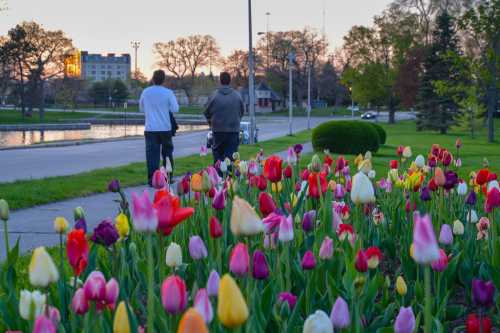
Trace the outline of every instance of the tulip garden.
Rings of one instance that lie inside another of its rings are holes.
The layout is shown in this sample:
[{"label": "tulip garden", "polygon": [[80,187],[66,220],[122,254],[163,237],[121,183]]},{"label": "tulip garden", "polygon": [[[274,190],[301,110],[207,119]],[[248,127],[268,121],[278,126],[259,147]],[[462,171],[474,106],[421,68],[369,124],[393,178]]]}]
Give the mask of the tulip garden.
[{"label": "tulip garden", "polygon": [[[463,332],[476,333],[500,332],[497,289],[500,285],[499,207],[500,189],[495,170],[486,164],[477,166],[476,171],[460,178],[462,143],[458,139],[454,147],[431,146],[426,155],[413,156],[411,147],[398,147],[382,175],[372,169],[377,157],[368,152],[351,160],[326,152],[312,156],[302,156],[300,144],[290,147],[286,159],[261,152],[251,159],[242,160],[237,152],[233,158],[185,175],[173,184],[168,184],[170,169],[159,169],[153,177],[154,196],[147,191],[127,197],[117,179],[109,182],[109,191],[116,193],[117,215],[112,219],[105,219],[92,230],[88,230],[84,209],[75,207],[73,222],[57,217],[53,228],[60,236],[60,245],[51,249],[40,247],[32,252],[29,267],[23,274],[14,265],[20,256],[18,247],[4,232],[7,260],[2,263],[0,297],[0,329],[12,332],[166,332],[193,333],[216,332],[293,332],[316,333],[347,332]],[[6,232],[9,225],[8,203],[0,199],[0,215]]]}]

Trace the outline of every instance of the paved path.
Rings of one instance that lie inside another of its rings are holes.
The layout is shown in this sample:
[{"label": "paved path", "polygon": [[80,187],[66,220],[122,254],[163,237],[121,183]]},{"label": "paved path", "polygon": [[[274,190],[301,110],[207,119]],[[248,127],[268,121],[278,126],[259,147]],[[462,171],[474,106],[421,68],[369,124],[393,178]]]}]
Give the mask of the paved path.
[{"label": "paved path", "polygon": [[[8,182],[26,179],[36,179],[54,176],[70,175],[101,168],[122,166],[135,162],[145,161],[144,139],[140,138],[135,139],[96,143],[76,146],[33,148],[0,151],[0,182]],[[205,141],[207,131],[184,133],[174,137],[174,157],[180,157],[199,153],[200,147]],[[258,119],[259,135],[259,140],[263,141],[288,134],[288,119],[274,117],[272,118]],[[306,118],[296,118],[293,124],[294,132],[306,129],[307,125]],[[328,120],[328,118],[312,118],[310,125],[314,127],[320,123]]]},{"label": "paved path", "polygon": [[[109,217],[114,218],[118,212],[119,206],[114,200],[119,198],[118,194],[112,193],[104,193],[86,197],[82,197],[26,209],[19,210],[11,213],[9,224],[9,235],[11,247],[19,236],[20,238],[20,249],[23,253],[39,246],[54,246],[58,244],[59,240],[58,235],[53,232],[53,221],[55,217],[64,216],[68,221],[72,221],[73,217],[73,209],[78,206],[83,207],[86,213],[86,217],[89,233],[102,220]],[[5,247],[2,227],[0,231],[0,262],[5,258]],[[125,193],[129,199],[132,192],[142,191],[148,187],[144,186],[138,186],[125,189]],[[312,148],[311,143],[304,144],[304,153],[312,152]],[[287,152],[283,151],[278,154],[285,158]],[[148,188],[151,193],[153,191]]]}]

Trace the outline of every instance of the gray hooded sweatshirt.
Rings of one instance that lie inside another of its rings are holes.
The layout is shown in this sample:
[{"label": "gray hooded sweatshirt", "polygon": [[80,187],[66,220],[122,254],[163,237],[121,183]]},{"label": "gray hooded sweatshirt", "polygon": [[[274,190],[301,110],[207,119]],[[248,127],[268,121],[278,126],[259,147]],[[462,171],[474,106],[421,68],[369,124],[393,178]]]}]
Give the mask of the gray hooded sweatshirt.
[{"label": "gray hooded sweatshirt", "polygon": [[239,93],[235,90],[228,86],[221,86],[208,101],[204,114],[213,132],[240,132],[240,122],[244,112],[244,103]]}]

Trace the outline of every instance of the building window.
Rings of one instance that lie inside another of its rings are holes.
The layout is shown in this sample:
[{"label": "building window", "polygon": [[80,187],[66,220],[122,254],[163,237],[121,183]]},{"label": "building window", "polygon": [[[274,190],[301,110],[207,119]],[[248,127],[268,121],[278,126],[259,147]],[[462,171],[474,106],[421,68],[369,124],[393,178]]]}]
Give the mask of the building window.
[{"label": "building window", "polygon": [[92,72],[92,75],[95,75],[96,73],[96,71],[94,69]]},{"label": "building window", "polygon": [[105,75],[107,73],[105,71],[101,71],[101,75]]}]

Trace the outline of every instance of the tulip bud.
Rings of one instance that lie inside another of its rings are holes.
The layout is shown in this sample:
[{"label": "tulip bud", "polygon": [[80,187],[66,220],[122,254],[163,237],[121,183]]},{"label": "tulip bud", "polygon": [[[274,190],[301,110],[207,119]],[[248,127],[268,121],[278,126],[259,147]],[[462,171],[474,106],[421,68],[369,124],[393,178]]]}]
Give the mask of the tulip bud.
[{"label": "tulip bud", "polygon": [[2,199],[0,199],[0,219],[4,220],[2,221],[7,221],[9,218],[9,206],[6,200]]},{"label": "tulip bud", "polygon": [[229,328],[234,328],[244,324],[249,315],[248,307],[242,294],[238,286],[234,280],[229,274],[225,274],[220,281],[220,286],[218,296],[217,314],[220,322],[225,326]]},{"label": "tulip bud", "polygon": [[407,285],[403,277],[402,276],[398,276],[398,277],[396,280],[396,289],[397,293],[401,296],[405,296],[407,292]]},{"label": "tulip bud", "polygon": [[269,193],[265,192],[260,192],[258,197],[259,203],[259,209],[263,216],[266,216],[275,211],[276,211],[276,206],[273,199]]},{"label": "tulip bud", "polygon": [[457,194],[461,196],[465,196],[467,193],[467,183],[463,181],[459,183],[457,187]]},{"label": "tulip bud", "polygon": [[36,318],[33,329],[33,333],[56,333],[56,329],[55,325],[51,319],[45,316],[45,314],[41,314]]},{"label": "tulip bud", "polygon": [[473,279],[472,284],[472,296],[474,304],[488,308],[492,306],[493,304],[496,288],[492,281],[485,281],[477,279]]},{"label": "tulip bud", "polygon": [[39,247],[34,250],[29,266],[29,279],[31,284],[36,287],[41,287],[45,288],[51,283],[56,282],[59,278],[59,273],[50,255],[46,251],[44,247]]},{"label": "tulip bud", "polygon": [[194,301],[194,308],[201,314],[203,318],[206,323],[210,323],[212,321],[213,317],[213,310],[208,295],[207,290],[202,288],[197,291]]},{"label": "tulip bud", "polygon": [[106,281],[104,275],[99,271],[94,271],[89,274],[86,280],[83,287],[85,294],[86,299],[93,301],[101,301],[105,300],[106,294]]},{"label": "tulip bud", "polygon": [[473,224],[477,223],[479,219],[478,218],[477,214],[475,210],[470,210],[470,213],[466,213],[467,221],[469,223],[473,223]]},{"label": "tulip bud", "polygon": [[203,241],[200,237],[195,235],[190,238],[189,243],[189,252],[191,257],[195,260],[199,260],[207,257],[208,254],[207,249]]},{"label": "tulip bud", "polygon": [[252,274],[255,279],[260,280],[264,280],[268,278],[269,274],[269,270],[267,262],[265,255],[262,251],[256,250],[253,255],[253,264],[252,266],[253,270]]},{"label": "tulip bud", "polygon": [[371,182],[367,176],[362,172],[358,172],[353,178],[351,192],[351,200],[356,204],[363,204],[375,202],[375,198],[373,186]]},{"label": "tulip bud", "polygon": [[440,272],[444,271],[447,268],[448,264],[448,257],[443,249],[439,249],[439,258],[431,263],[431,266],[433,270]]},{"label": "tulip bud", "polygon": [[178,326],[177,333],[210,333],[205,323],[205,320],[199,310],[195,307],[194,307],[187,310],[182,316]]},{"label": "tulip bud", "polygon": [[297,301],[297,297],[291,293],[289,292],[282,292],[280,293],[279,293],[277,302],[280,304],[282,304],[286,303],[291,311],[295,306]]},{"label": "tulip bud", "polygon": [[248,250],[246,244],[242,243],[238,243],[232,250],[230,257],[230,264],[229,262],[230,271],[234,274],[241,277],[247,274],[249,269],[249,255]]},{"label": "tulip bud", "polygon": [[209,296],[216,296],[218,295],[220,279],[219,275],[216,270],[212,270],[209,276],[206,289]]},{"label": "tulip bud", "polygon": [[321,245],[319,252],[319,257],[324,260],[326,260],[330,259],[333,255],[333,241],[330,237],[326,236],[325,237]]},{"label": "tulip bud", "polygon": [[367,259],[368,268],[373,269],[377,268],[382,258],[382,253],[379,248],[374,246],[375,247],[370,247],[366,249],[365,254],[365,255]]},{"label": "tulip bud", "polygon": [[115,193],[120,191],[120,183],[118,179],[114,179],[110,181],[108,185],[108,191],[113,192]]},{"label": "tulip bud", "polygon": [[286,218],[282,218],[279,227],[278,235],[278,239],[282,242],[289,242],[293,240],[294,234],[292,216],[290,215]]},{"label": "tulip bud", "polygon": [[440,243],[444,245],[451,245],[453,242],[453,233],[451,227],[447,224],[443,224],[441,227],[440,233],[439,236],[439,243]]},{"label": "tulip bud", "polygon": [[310,270],[314,269],[316,265],[316,261],[314,255],[312,251],[308,250],[304,255],[301,262],[301,266],[303,270]]},{"label": "tulip bud", "polygon": [[107,283],[105,287],[105,303],[112,308],[114,308],[114,307],[119,295],[119,285],[115,278],[111,278]]},{"label": "tulip bud", "polygon": [[30,292],[27,290],[22,290],[20,294],[19,308],[19,312],[22,318],[30,321],[42,314],[45,308],[46,304],[46,296],[37,290]]},{"label": "tulip bud", "polygon": [[115,314],[113,325],[113,333],[130,333],[131,331],[128,313],[125,302],[121,301],[118,306],[116,311]]},{"label": "tulip bud", "polygon": [[401,307],[394,324],[394,329],[395,333],[413,333],[415,329],[416,323],[415,317],[413,312],[411,306],[409,307]]},{"label": "tulip bud", "polygon": [[368,269],[368,265],[367,258],[363,250],[359,250],[356,256],[355,263],[355,267],[358,272],[366,272]]},{"label": "tulip bud", "polygon": [[165,279],[162,284],[161,290],[161,294],[162,304],[165,310],[166,311],[171,314],[178,314],[182,312],[185,308],[187,304],[187,294],[185,282],[180,277],[176,275],[172,275]]},{"label": "tulip bud", "polygon": [[412,156],[412,151],[410,146],[406,146],[406,148],[405,146],[402,152],[402,155],[403,157],[408,159],[409,158]]},{"label": "tulip bud", "polygon": [[171,268],[176,268],[182,265],[182,250],[180,246],[176,243],[172,242],[167,249],[165,259],[166,265]]},{"label": "tulip bud", "polygon": [[326,313],[318,309],[314,314],[309,315],[304,323],[303,333],[329,333],[333,332],[333,325],[330,319]]},{"label": "tulip bud", "polygon": [[435,170],[435,174],[434,179],[435,183],[439,186],[443,186],[446,182],[446,178],[443,171],[440,167],[437,167]]},{"label": "tulip bud", "polygon": [[53,224],[54,230],[56,233],[63,234],[66,232],[69,226],[68,222],[67,221],[64,217],[58,217],[54,220]]},{"label": "tulip bud", "polygon": [[222,236],[223,232],[222,227],[217,217],[213,216],[212,216],[209,221],[209,228],[210,236],[213,238],[218,238]]},{"label": "tulip bud", "polygon": [[154,171],[153,175],[151,180],[153,188],[160,190],[166,187],[167,185],[166,171],[162,168],[163,169],[158,169]]},{"label": "tulip bud", "polygon": [[72,300],[71,305],[72,310],[77,314],[82,315],[84,315],[89,309],[89,304],[87,299],[85,295],[85,292],[83,288],[79,288],[75,293]]},{"label": "tulip bud", "polygon": [[85,216],[85,214],[84,209],[80,206],[79,206],[74,209],[74,221],[77,221],[84,218]]},{"label": "tulip bud", "polygon": [[116,228],[121,239],[128,237],[130,230],[129,222],[128,217],[124,213],[120,213],[115,219],[115,228]]},{"label": "tulip bud", "polygon": [[437,244],[433,227],[429,216],[427,215],[421,217],[419,213],[415,211],[414,216],[414,221],[413,242],[414,250],[413,257],[416,262],[422,264],[428,264],[434,261],[439,259],[439,249]]},{"label": "tulip bud", "polygon": [[487,315],[483,315],[479,317],[474,313],[468,315],[466,322],[465,328],[467,333],[480,333],[482,327],[482,333],[491,333],[492,331],[492,324],[491,320]]},{"label": "tulip bud", "polygon": [[244,235],[248,236],[257,234],[263,231],[263,226],[262,222],[256,213],[254,208],[245,200],[235,196],[233,200],[231,213],[230,226],[232,232],[235,236]]},{"label": "tulip bud", "polygon": [[302,221],[302,227],[305,232],[309,232],[309,231],[313,230],[316,217],[316,211],[314,210],[312,210],[305,213],[304,214]]},{"label": "tulip bud", "polygon": [[317,154],[314,154],[311,160],[311,171],[316,172],[320,172],[321,170],[322,163],[321,160]]},{"label": "tulip bud", "polygon": [[339,328],[341,329],[349,327],[351,322],[350,317],[348,305],[343,298],[339,296],[336,300],[332,308],[330,317],[334,328]]},{"label": "tulip bud", "polygon": [[422,155],[418,155],[415,160],[415,165],[419,168],[423,168],[425,165],[425,159]]},{"label": "tulip bud", "polygon": [[464,227],[463,223],[459,220],[455,220],[453,224],[453,234],[456,235],[463,235],[464,233]]}]

